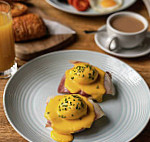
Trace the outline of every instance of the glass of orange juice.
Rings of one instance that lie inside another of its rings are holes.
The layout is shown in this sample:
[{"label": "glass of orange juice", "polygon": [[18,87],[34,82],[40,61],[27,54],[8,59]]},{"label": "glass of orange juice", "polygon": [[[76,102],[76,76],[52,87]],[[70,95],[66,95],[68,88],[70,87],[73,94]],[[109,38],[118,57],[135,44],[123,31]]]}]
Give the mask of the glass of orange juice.
[{"label": "glass of orange juice", "polygon": [[9,4],[3,1],[0,1],[0,78],[7,78],[14,74],[17,70],[17,64],[15,62],[15,53],[14,42],[13,31],[12,24],[11,9]]}]

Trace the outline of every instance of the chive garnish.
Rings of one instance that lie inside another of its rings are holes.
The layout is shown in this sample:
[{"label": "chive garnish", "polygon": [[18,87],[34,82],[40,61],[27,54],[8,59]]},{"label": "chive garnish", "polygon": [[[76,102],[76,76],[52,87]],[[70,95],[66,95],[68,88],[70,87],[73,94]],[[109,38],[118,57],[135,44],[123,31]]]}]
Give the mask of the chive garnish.
[{"label": "chive garnish", "polygon": [[81,106],[84,107],[83,101],[82,103],[81,101]]},{"label": "chive garnish", "polygon": [[95,70],[93,70],[93,76],[95,74]]},{"label": "chive garnish", "polygon": [[99,86],[97,85],[96,89],[99,89]]},{"label": "chive garnish", "polygon": [[92,69],[92,66],[89,66],[90,70]]},{"label": "chive garnish", "polygon": [[78,109],[78,105],[77,104],[76,109]]}]

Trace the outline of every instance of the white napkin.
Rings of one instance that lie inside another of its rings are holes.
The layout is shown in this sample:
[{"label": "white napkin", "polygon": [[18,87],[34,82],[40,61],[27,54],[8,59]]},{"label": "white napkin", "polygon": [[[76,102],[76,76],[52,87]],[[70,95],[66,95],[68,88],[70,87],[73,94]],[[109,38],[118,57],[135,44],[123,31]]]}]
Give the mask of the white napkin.
[{"label": "white napkin", "polygon": [[60,23],[53,21],[45,19],[43,19],[45,23],[46,24],[49,31],[51,35],[67,34],[76,34],[76,32],[70,28],[64,25],[63,25]]}]

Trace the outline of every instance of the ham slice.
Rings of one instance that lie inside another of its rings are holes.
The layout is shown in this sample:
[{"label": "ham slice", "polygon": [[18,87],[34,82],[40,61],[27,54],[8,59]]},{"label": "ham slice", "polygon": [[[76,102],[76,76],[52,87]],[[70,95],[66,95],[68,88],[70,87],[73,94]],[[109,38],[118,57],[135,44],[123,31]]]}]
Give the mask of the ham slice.
[{"label": "ham slice", "polygon": [[47,122],[45,126],[46,127],[51,127],[51,121],[49,120],[47,120]]}]

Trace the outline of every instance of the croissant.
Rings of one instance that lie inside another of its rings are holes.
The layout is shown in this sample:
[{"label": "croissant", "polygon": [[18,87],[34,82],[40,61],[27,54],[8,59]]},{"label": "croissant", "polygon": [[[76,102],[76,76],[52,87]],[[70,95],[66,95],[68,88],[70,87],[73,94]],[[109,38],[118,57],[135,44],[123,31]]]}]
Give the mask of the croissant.
[{"label": "croissant", "polygon": [[29,0],[0,0],[1,1],[5,1],[10,3],[13,2],[27,2]]},{"label": "croissant", "polygon": [[22,15],[27,12],[28,8],[27,6],[21,3],[12,3],[11,6],[11,11],[12,17],[16,17]]},{"label": "croissant", "polygon": [[15,17],[13,20],[13,25],[15,41],[17,42],[31,40],[43,37],[44,36],[47,34],[47,30],[45,25],[43,21],[39,16],[35,14],[30,13],[19,17]]}]

